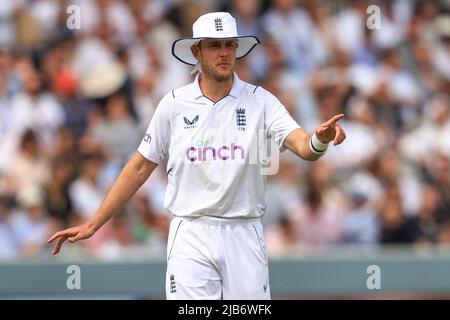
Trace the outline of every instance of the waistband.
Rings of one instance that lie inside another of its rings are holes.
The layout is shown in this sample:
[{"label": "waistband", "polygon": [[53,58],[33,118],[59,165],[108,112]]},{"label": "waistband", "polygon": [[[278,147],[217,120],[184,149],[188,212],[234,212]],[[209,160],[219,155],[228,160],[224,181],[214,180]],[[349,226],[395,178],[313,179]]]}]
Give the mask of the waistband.
[{"label": "waistband", "polygon": [[173,216],[173,220],[182,221],[187,221],[197,223],[214,226],[218,227],[229,226],[251,226],[257,223],[261,223],[262,221],[261,217],[251,218],[224,218],[209,216],[189,217],[177,216]]}]

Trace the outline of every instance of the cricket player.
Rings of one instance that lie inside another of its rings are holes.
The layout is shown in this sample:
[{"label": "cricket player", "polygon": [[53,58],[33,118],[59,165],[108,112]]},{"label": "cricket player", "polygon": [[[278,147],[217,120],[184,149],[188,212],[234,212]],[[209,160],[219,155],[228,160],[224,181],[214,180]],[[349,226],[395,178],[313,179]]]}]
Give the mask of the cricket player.
[{"label": "cricket player", "polygon": [[255,140],[261,131],[274,142],[280,150],[288,149],[303,159],[314,161],[324,154],[330,141],[337,145],[344,141],[345,133],[337,123],[344,115],[339,114],[325,122],[312,133],[305,132],[294,120],[277,98],[263,88],[242,81],[234,71],[236,60],[245,56],[260,42],[256,37],[238,35],[235,19],[227,12],[216,12],[203,15],[193,24],[193,38],[179,39],[173,43],[172,52],[179,61],[193,66],[198,73],[194,81],[186,86],[170,91],[160,102],[137,151],[125,166],[93,218],[87,223],[55,233],[48,242],[57,241],[52,254],[57,254],[66,239],[72,243],[91,237],[100,228],[125,204],[148,178],[158,164],[167,161],[168,184],[165,196],[165,208],[172,214],[167,250],[166,299],[270,299],[270,290],[267,259],[261,219],[265,210],[264,190],[266,177],[260,171],[262,164],[252,163]]}]

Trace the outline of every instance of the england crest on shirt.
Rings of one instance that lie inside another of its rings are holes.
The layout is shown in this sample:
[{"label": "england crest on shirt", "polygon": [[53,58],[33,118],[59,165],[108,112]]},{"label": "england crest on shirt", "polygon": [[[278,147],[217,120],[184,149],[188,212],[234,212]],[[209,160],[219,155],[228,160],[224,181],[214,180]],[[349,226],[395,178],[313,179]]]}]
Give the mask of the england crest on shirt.
[{"label": "england crest on shirt", "polygon": [[236,117],[236,124],[238,128],[238,130],[243,131],[245,131],[246,121],[246,109],[242,107],[237,107],[239,108],[235,109]]}]

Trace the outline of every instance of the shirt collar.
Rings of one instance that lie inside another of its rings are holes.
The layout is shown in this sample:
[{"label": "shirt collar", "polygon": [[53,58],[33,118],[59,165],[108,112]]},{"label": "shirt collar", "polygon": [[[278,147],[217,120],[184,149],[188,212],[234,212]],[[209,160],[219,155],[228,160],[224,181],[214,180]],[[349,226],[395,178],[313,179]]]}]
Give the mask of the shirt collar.
[{"label": "shirt collar", "polygon": [[233,72],[233,85],[232,87],[229,95],[233,96],[235,98],[239,98],[245,86],[245,83],[241,80],[239,78],[235,72]]},{"label": "shirt collar", "polygon": [[[234,71],[233,73],[233,84],[231,89],[229,95],[235,98],[239,98],[245,86],[245,83],[241,80],[240,80],[238,76]],[[195,79],[192,84],[192,96],[194,99],[198,99],[203,96],[203,94],[200,88],[199,81],[199,79],[200,73],[198,73],[195,78]]]},{"label": "shirt collar", "polygon": [[199,83],[199,79],[200,73],[198,72],[195,78],[195,79],[192,84],[192,95],[194,99],[197,99],[203,96],[203,94],[200,88]]}]

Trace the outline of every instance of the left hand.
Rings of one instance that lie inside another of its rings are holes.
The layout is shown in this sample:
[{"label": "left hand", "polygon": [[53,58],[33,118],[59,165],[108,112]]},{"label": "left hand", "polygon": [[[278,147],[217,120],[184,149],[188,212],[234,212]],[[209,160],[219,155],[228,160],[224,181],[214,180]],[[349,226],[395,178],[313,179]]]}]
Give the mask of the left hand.
[{"label": "left hand", "polygon": [[345,133],[341,126],[336,122],[340,120],[344,117],[344,114],[340,114],[336,115],[329,120],[320,125],[316,130],[316,135],[319,140],[323,143],[328,143],[334,140],[334,145],[338,145],[344,141],[346,137]]}]

